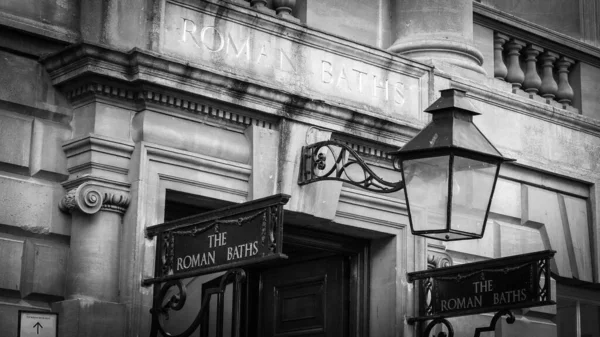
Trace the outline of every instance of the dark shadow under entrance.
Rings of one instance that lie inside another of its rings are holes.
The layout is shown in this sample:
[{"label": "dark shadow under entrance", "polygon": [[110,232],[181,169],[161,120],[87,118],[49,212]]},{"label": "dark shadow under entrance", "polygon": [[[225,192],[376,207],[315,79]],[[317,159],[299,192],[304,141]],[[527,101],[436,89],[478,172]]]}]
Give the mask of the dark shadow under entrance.
[{"label": "dark shadow under entrance", "polygon": [[[250,337],[257,336],[265,337],[286,336],[329,337],[361,336],[360,331],[366,327],[364,317],[364,283],[366,267],[365,262],[366,247],[362,241],[316,232],[291,229],[293,233],[285,235],[285,251],[289,258],[278,263],[258,268],[244,268],[247,278],[240,297],[242,302],[240,336]],[[236,307],[234,290],[231,286],[228,297],[226,293],[224,307],[223,336],[232,336],[234,330],[231,311]],[[216,317],[218,308],[215,303],[205,318],[199,336],[204,337],[217,337]],[[222,277],[219,276],[202,284],[202,293],[206,294],[209,288],[218,286]]]},{"label": "dark shadow under entrance", "polygon": [[[211,297],[210,308],[202,320],[202,325],[190,336],[207,337],[217,337],[220,329],[225,337],[235,336],[236,324],[240,327],[239,337],[282,337],[287,336],[328,337],[364,336],[368,335],[367,314],[368,246],[368,241],[285,224],[284,228],[283,251],[289,258],[262,266],[251,266],[243,268],[246,275],[245,281],[237,290],[233,283],[227,286],[220,304],[217,296]],[[165,327],[171,329],[174,335],[186,327],[196,314],[202,298],[220,283],[223,272],[185,279],[188,295],[188,303],[197,302],[184,310],[173,313],[168,321],[164,321]],[[182,212],[183,205],[171,206],[167,203],[165,218],[177,218],[170,210],[175,210],[179,214],[185,214],[190,212]],[[239,305],[239,322],[235,322],[235,312]],[[218,310],[222,311],[222,323],[218,319]]]}]

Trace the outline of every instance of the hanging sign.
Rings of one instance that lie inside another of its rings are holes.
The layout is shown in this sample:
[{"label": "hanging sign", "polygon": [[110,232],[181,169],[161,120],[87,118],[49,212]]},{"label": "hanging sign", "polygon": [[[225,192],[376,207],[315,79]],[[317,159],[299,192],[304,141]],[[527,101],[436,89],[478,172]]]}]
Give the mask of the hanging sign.
[{"label": "hanging sign", "polygon": [[289,199],[288,195],[280,194],[244,203],[154,226],[147,228],[148,237],[157,237],[155,278],[144,280],[144,285],[205,274],[268,261],[286,257],[282,252],[283,207]]},{"label": "hanging sign", "polygon": [[550,250],[534,253],[521,255],[419,272],[409,273],[408,277],[410,282],[416,281],[420,283],[421,297],[421,308],[420,317],[412,318],[411,321],[422,320],[427,320],[438,317],[449,317],[520,308],[555,304],[551,301],[550,274],[549,262],[555,252]]}]

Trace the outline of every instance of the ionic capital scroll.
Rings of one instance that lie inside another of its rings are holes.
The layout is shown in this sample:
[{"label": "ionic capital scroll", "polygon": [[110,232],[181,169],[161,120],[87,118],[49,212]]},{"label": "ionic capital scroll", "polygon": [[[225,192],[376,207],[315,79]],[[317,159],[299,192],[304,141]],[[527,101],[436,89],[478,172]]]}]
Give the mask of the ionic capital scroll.
[{"label": "ionic capital scroll", "polygon": [[130,202],[130,197],[128,192],[101,185],[93,182],[86,182],[73,189],[69,190],[59,203],[59,209],[64,212],[72,212],[77,210],[87,214],[94,214],[101,210],[115,212],[124,214]]},{"label": "ionic capital scroll", "polygon": [[434,269],[448,267],[453,265],[452,257],[450,255],[445,249],[445,247],[443,246],[428,244],[427,259],[428,269]]}]

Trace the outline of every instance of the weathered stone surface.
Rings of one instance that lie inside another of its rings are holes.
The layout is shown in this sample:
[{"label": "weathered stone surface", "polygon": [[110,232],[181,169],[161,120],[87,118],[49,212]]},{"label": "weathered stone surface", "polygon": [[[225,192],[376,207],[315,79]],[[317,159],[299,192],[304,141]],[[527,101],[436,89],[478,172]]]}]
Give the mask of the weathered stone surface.
[{"label": "weathered stone surface", "polygon": [[43,234],[52,233],[65,235],[69,235],[70,231],[70,218],[58,210],[58,203],[64,195],[64,188],[58,184],[41,183],[37,180],[16,178],[11,176],[4,176],[0,175],[0,223],[12,226],[16,226],[28,231],[35,233]]},{"label": "weathered stone surface", "polygon": [[0,162],[7,163],[16,166],[17,172],[24,172],[29,167],[30,159],[31,137],[33,120],[30,118],[18,116],[10,114],[0,114]]},{"label": "weathered stone surface", "polygon": [[391,12],[392,4],[386,1],[374,2],[370,0],[353,0],[349,1],[325,0],[323,1],[308,1],[306,5],[306,14],[305,23],[312,28],[318,29],[362,43],[385,49],[390,45],[392,33],[391,28],[391,23],[392,19],[391,15],[382,15],[382,13],[387,13]]},{"label": "weathered stone surface", "polygon": [[448,2],[444,0],[397,0],[395,6],[395,24],[394,31],[396,39],[388,50],[411,58],[429,63],[437,64],[436,61],[447,62],[454,65],[481,73],[485,72],[481,66],[484,56],[473,45],[473,5],[471,0],[454,0],[452,6],[448,6]]},{"label": "weathered stone surface", "polygon": [[573,277],[592,282],[591,247],[585,201],[567,197],[553,192],[529,186],[523,184],[522,205],[523,212],[521,222],[525,225],[539,230],[546,249],[553,249],[557,251],[553,261],[553,270],[563,277]]},{"label": "weathered stone surface", "polygon": [[227,130],[209,125],[150,111],[137,113],[133,121],[133,141],[144,141],[174,148],[246,164],[250,159],[250,147],[244,134],[240,131]]},{"label": "weathered stone surface", "polygon": [[483,62],[482,66],[486,73],[490,77],[494,77],[494,31],[486,27],[477,24],[473,24],[473,43],[475,47],[482,53],[483,57]]},{"label": "weathered stone surface", "polygon": [[[28,58],[18,56],[4,51],[0,51],[0,69],[4,69],[0,74],[0,83],[4,83],[3,90],[0,91],[0,105],[4,106],[14,112],[67,123],[70,117],[69,104],[65,99],[52,85],[51,81],[42,66],[35,60]],[[30,85],[33,83],[37,85]]]},{"label": "weathered stone surface", "polygon": [[53,311],[59,313],[59,329],[61,337],[104,337],[108,336],[115,337],[124,337],[127,317],[125,305],[116,303],[77,299],[52,303],[52,307]]},{"label": "weathered stone surface", "polygon": [[66,158],[62,146],[63,142],[70,138],[71,134],[71,130],[63,125],[36,118],[33,123],[33,136],[31,142],[31,153],[30,174],[34,177],[38,176],[43,177],[51,176],[58,180],[65,180],[68,176],[66,165]]},{"label": "weathered stone surface", "polygon": [[[244,100],[244,81],[258,82],[272,88],[285,88],[286,92],[306,97],[313,101],[322,100],[392,118],[423,122],[422,112],[427,101],[427,77],[423,66],[409,67],[408,62],[385,53],[354,46],[350,50],[324,36],[293,27],[274,26],[266,22],[263,28],[269,31],[251,29],[245,22],[234,21],[238,15],[233,12],[216,16],[209,11],[217,9],[211,2],[190,2],[188,8],[174,3],[167,3],[165,11],[162,51],[166,54],[185,59],[193,64],[241,79],[239,86],[239,99]],[[356,58],[364,55],[370,62],[362,62]],[[316,44],[307,44],[313,39]],[[248,19],[240,15],[241,20]]]},{"label": "weathered stone surface", "polygon": [[580,279],[592,280],[592,261],[591,252],[594,245],[590,233],[592,232],[593,224],[589,223],[588,208],[588,200],[562,195],[559,198],[559,204],[561,211],[563,226],[565,226],[565,231],[569,231],[567,236],[573,244],[569,252],[571,264],[577,269],[576,277]]},{"label": "weathered stone surface", "polygon": [[517,255],[549,249],[546,245],[542,236],[542,229],[535,227],[534,228],[521,226],[503,221],[497,220],[499,227],[499,234],[495,243],[500,249],[498,257]]},{"label": "weathered stone surface", "polygon": [[600,105],[600,97],[597,92],[600,92],[600,68],[595,67],[585,63],[580,63],[575,67],[577,68],[572,76],[573,86],[576,94],[575,101],[579,101],[579,107],[582,114],[595,119],[600,120],[600,112],[598,108]]},{"label": "weathered stone surface", "polygon": [[[505,13],[514,15],[525,20],[564,34],[568,35],[577,39],[581,38],[579,6],[574,6],[568,1],[557,0],[545,1],[541,2],[537,1],[489,0],[482,0],[481,3],[498,9]],[[593,13],[585,13],[590,15]]]},{"label": "weathered stone surface", "polygon": [[66,280],[66,297],[70,299],[85,298],[113,302],[118,302],[119,251],[121,224],[121,215],[113,212],[101,212],[91,215],[75,212],[73,216],[73,225],[71,233],[70,251],[68,272]]},{"label": "weathered stone surface", "polygon": [[484,237],[477,240],[471,240],[448,242],[446,245],[447,250],[468,254],[474,256],[479,256],[489,258],[495,258],[507,255],[501,255],[498,248],[500,245],[500,225],[491,217],[489,217],[486,225]]},{"label": "weathered stone surface", "polygon": [[[341,191],[339,201],[333,222],[351,227],[346,230],[349,232],[354,228],[358,228],[372,231],[374,234],[384,232],[394,233],[399,229],[409,227],[409,220],[404,201],[396,197],[365,191],[359,188],[347,187],[343,186]],[[360,236],[365,236],[368,234],[364,233]]]},{"label": "weathered stone surface", "polygon": [[31,306],[24,303],[12,303],[8,301],[6,302],[0,302],[0,331],[3,336],[17,336],[18,332],[18,319],[19,315],[18,312],[19,310],[40,311],[49,311],[48,307],[43,307]]},{"label": "weathered stone surface", "polygon": [[278,177],[277,166],[272,164],[277,161],[279,143],[279,132],[252,125],[246,129],[245,133],[252,147],[251,153],[250,164],[252,167],[252,175],[250,179],[250,191],[248,199],[251,200],[269,196],[275,194]]},{"label": "weathered stone surface", "polygon": [[472,100],[478,111],[483,113],[473,121],[504,156],[515,158],[522,165],[543,168],[547,172],[584,179],[600,179],[600,142],[595,134],[580,132],[574,127],[566,127],[561,123],[535,116],[522,109],[509,110],[508,106],[494,105],[487,101]]},{"label": "weathered stone surface", "polygon": [[131,140],[130,125],[134,112],[124,108],[99,102],[91,102],[82,106],[73,109],[73,138],[89,135],[90,133],[118,139]]},{"label": "weathered stone surface", "polygon": [[12,26],[16,24],[15,28],[27,30],[34,33],[44,33],[50,35],[63,36],[67,34],[72,35],[79,29],[79,8],[77,0],[63,0],[59,2],[51,0],[38,0],[12,1],[11,0],[0,3],[0,13],[2,13],[2,21]]},{"label": "weathered stone surface", "polygon": [[22,275],[22,284],[21,295],[24,299],[33,294],[60,297],[64,296],[66,267],[68,255],[68,246],[47,242],[38,242],[34,239],[29,239],[26,242],[23,260],[24,268]]},{"label": "weathered stone surface", "polygon": [[24,246],[24,241],[5,237],[0,237],[0,257],[0,270],[2,270],[2,274],[0,278],[0,288],[19,291],[21,288],[21,279],[22,261]]},{"label": "weathered stone surface", "polygon": [[500,215],[508,216],[516,218],[521,218],[521,186],[519,183],[509,180],[500,178],[497,180],[492,201],[490,208],[490,212]]}]

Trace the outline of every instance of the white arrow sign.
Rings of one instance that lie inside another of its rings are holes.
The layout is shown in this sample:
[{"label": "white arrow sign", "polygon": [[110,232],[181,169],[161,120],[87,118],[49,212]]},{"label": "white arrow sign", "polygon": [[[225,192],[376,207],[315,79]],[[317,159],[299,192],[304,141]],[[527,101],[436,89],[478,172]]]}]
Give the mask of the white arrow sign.
[{"label": "white arrow sign", "polygon": [[58,333],[58,314],[49,312],[37,312],[20,310],[19,313],[18,337],[57,337]]}]

